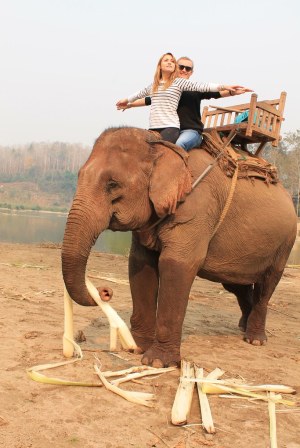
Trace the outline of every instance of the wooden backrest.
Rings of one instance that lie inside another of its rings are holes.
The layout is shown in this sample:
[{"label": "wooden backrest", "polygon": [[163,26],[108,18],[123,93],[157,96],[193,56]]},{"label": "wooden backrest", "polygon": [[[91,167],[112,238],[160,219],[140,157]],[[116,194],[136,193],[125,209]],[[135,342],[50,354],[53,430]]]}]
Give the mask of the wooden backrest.
[{"label": "wooden backrest", "polygon": [[[257,94],[252,94],[250,102],[230,107],[208,106],[204,107],[202,115],[202,121],[204,125],[204,128],[223,128],[226,126],[234,125],[237,118],[242,113],[248,111],[248,118],[243,125],[246,136],[252,136],[254,130],[257,135],[261,135],[268,141],[272,141],[272,146],[277,146],[280,139],[280,134],[281,122],[284,120],[283,115],[286,97],[286,92],[282,92],[279,99],[261,101],[257,101]],[[209,111],[209,107],[214,109],[210,110]]]}]

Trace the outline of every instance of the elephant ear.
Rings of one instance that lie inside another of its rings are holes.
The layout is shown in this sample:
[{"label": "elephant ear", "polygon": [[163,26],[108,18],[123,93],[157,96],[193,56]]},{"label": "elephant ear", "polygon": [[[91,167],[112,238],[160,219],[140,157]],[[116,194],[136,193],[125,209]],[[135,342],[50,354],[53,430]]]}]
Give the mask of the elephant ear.
[{"label": "elephant ear", "polygon": [[183,202],[187,194],[191,191],[192,187],[191,175],[187,167],[188,154],[181,148],[171,143],[159,140],[151,143],[156,146],[157,154],[154,164],[150,180],[149,196],[154,206],[156,212],[159,217],[175,213],[178,203]]}]

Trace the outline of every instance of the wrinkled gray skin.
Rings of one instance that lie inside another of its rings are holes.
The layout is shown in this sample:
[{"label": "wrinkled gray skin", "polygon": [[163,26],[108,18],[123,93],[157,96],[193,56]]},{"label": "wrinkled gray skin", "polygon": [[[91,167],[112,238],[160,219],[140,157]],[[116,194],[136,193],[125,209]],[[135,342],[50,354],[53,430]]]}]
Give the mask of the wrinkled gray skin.
[{"label": "wrinkled gray skin", "polygon": [[[180,360],[180,350],[182,327],[191,287],[196,276],[222,283],[226,289],[234,293],[237,297],[242,313],[239,325],[245,332],[245,341],[255,345],[260,345],[266,342],[265,325],[268,302],[281,277],[296,236],[296,216],[291,199],[281,184],[268,185],[261,180],[238,180],[231,205],[226,216],[214,236],[213,232],[219,221],[229,193],[232,179],[225,176],[217,165],[191,193],[191,182],[197,178],[213,160],[205,150],[192,150],[187,160],[187,153],[171,144],[149,143],[149,138],[154,138],[150,132],[135,128],[119,128],[105,131],[97,140],[89,158],[79,173],[78,186],[67,221],[62,250],[62,271],[67,290],[74,301],[85,306],[95,305],[85,286],[85,271],[91,248],[101,232],[106,229],[125,231],[132,230],[132,245],[129,260],[129,275],[133,304],[133,313],[131,319],[131,329],[140,353],[144,353],[141,363],[158,367],[177,364]],[[110,298],[112,292],[109,288],[103,287],[98,289],[104,301]],[[150,224],[167,215],[162,222],[149,230]]]}]

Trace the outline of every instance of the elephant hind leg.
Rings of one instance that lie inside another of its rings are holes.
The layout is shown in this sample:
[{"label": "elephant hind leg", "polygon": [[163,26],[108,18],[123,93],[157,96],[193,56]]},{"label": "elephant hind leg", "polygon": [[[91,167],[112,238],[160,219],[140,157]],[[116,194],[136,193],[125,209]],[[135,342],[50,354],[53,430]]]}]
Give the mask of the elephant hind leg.
[{"label": "elephant hind leg", "polygon": [[283,270],[279,271],[274,268],[269,268],[260,279],[259,281],[254,284],[253,297],[253,307],[247,321],[247,326],[244,339],[247,342],[253,345],[264,345],[267,340],[265,329],[268,303],[276,287],[279,282],[283,272]]},{"label": "elephant hind leg", "polygon": [[240,319],[238,325],[241,331],[246,332],[248,318],[252,310],[253,304],[253,284],[248,285],[228,284],[223,284],[223,287],[228,291],[234,294],[237,298],[242,314]]}]

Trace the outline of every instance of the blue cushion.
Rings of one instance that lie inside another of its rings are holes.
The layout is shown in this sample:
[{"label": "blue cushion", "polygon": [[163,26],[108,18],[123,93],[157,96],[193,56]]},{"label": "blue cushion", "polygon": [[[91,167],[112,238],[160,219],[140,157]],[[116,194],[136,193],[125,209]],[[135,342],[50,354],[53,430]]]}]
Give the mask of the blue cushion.
[{"label": "blue cushion", "polygon": [[[249,110],[247,110],[242,113],[238,114],[239,115],[235,118],[234,123],[238,123],[247,122],[248,120],[249,114]],[[255,112],[253,120],[253,124],[254,122],[255,124],[256,118],[257,113]]]}]

